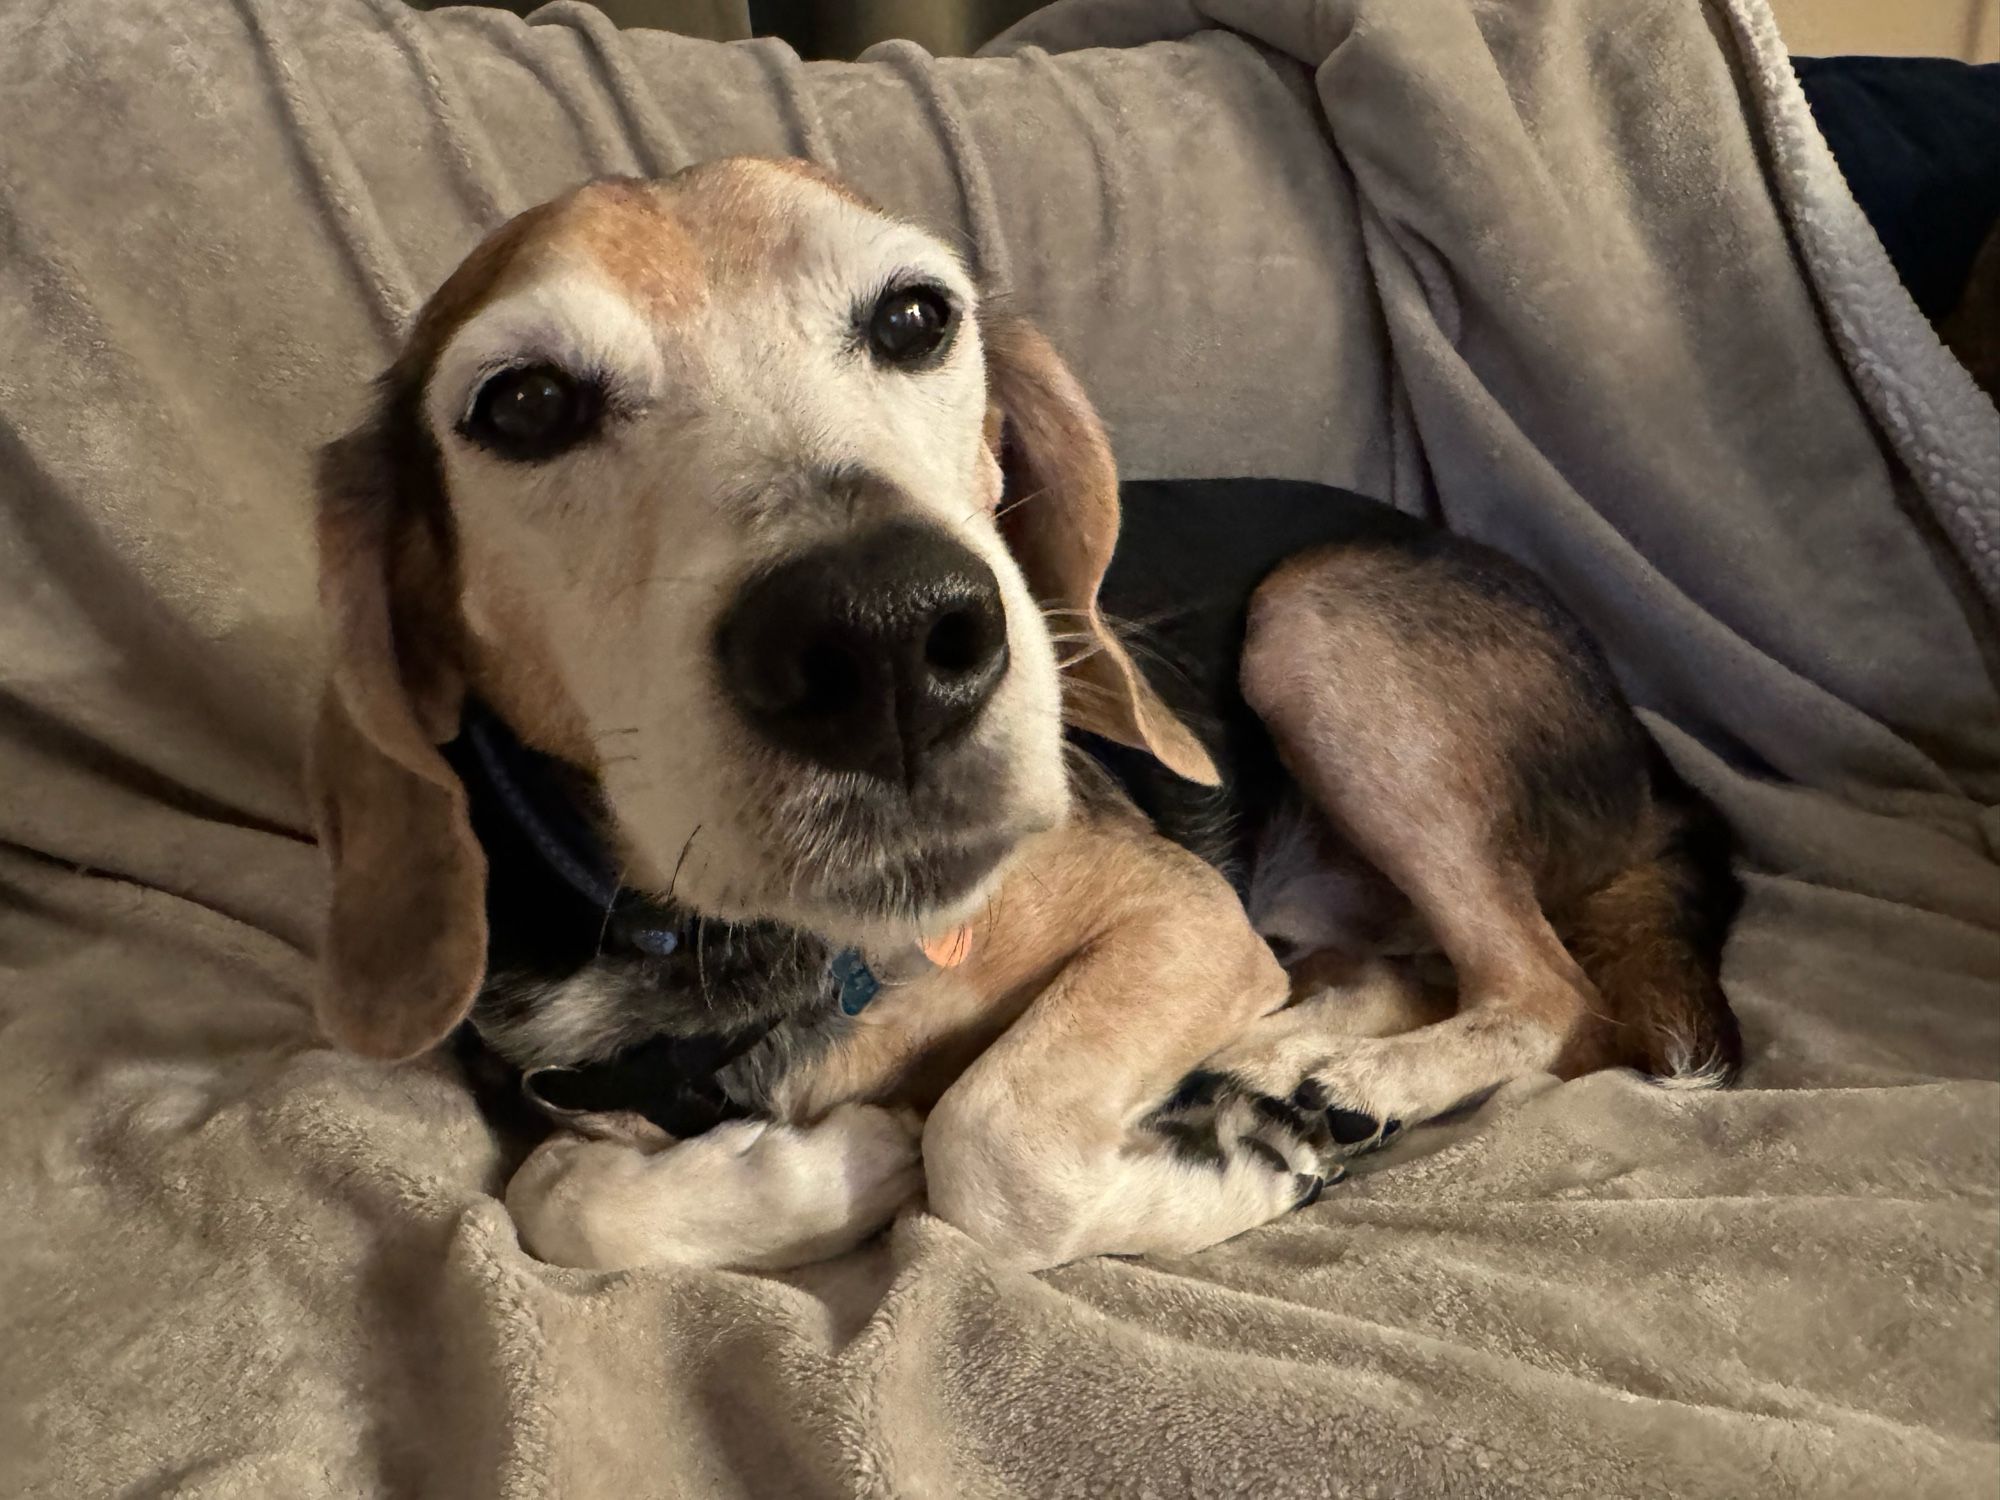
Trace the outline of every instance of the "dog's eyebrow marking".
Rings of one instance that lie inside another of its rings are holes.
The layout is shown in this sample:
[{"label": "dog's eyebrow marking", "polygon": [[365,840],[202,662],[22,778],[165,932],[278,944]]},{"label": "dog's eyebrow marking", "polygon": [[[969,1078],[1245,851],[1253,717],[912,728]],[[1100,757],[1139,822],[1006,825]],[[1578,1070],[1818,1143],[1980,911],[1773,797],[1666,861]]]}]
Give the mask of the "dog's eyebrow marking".
[{"label": "dog's eyebrow marking", "polygon": [[633,302],[655,317],[673,317],[698,303],[706,293],[708,278],[701,249],[659,188],[629,180],[616,180],[593,185],[575,198],[570,217],[554,230],[557,237],[591,262]]},{"label": "dog's eyebrow marking", "polygon": [[540,361],[556,364],[575,377],[599,380],[612,404],[627,409],[645,406],[656,394],[664,378],[662,356],[652,327],[621,291],[594,277],[573,272],[554,275],[501,296],[471,316],[441,351],[433,367],[427,398],[439,427],[453,426],[467,416],[482,384],[502,369]]},{"label": "dog's eyebrow marking", "polygon": [[656,315],[668,314],[700,297],[706,285],[702,260],[691,234],[669,206],[657,185],[630,178],[610,178],[588,183],[568,195],[531,208],[498,229],[472,251],[425,306],[411,330],[402,363],[407,370],[421,372],[420,383],[435,370],[439,357],[469,323],[520,287],[555,273],[559,277],[575,274],[579,260],[628,299]]}]

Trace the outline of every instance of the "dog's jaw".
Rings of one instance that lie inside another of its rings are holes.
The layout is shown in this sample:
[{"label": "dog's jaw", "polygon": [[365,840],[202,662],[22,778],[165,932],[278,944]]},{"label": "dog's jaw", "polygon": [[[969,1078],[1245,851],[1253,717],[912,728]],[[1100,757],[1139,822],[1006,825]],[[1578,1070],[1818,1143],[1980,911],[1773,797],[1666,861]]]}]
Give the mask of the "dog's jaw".
[{"label": "dog's jaw", "polygon": [[[666,188],[611,185],[579,198],[548,224],[443,343],[422,395],[450,494],[469,633],[481,650],[477,687],[532,747],[572,762],[599,784],[606,835],[625,886],[720,920],[775,921],[845,941],[918,937],[979,908],[1015,846],[1066,816],[1061,679],[1048,623],[995,517],[1001,490],[976,289],[948,247],[783,168],[745,164]],[[969,735],[907,788],[831,772],[766,739],[745,717],[711,645],[736,593],[753,577],[857,525],[856,507],[930,527],[990,568],[1005,610],[1009,667]],[[486,380],[525,361],[596,389],[607,417],[589,440],[528,464],[482,445],[470,427]],[[920,373],[883,368],[850,345],[855,307],[885,286],[914,278],[947,291],[958,307],[958,334],[939,364]],[[851,473],[879,481],[856,498],[826,477]]]},{"label": "dog's jaw", "polygon": [[[1064,822],[1070,802],[1056,753],[1056,775],[1044,778],[1011,763],[1004,792],[966,798],[938,788],[915,804],[902,789],[847,787],[845,796],[829,796],[809,778],[792,781],[787,796],[746,798],[735,821],[696,826],[683,835],[656,826],[650,839],[643,823],[617,818],[629,883],[649,894],[715,918],[732,921],[773,921],[819,934],[838,946],[903,947],[958,926],[986,905],[1022,843]],[[954,810],[954,800],[985,804],[975,810]],[[665,857],[647,857],[646,849],[665,851]]]},{"label": "dog's jaw", "polygon": [[1020,844],[1063,823],[1071,808],[1061,729],[1062,687],[1047,624],[1018,569],[995,535],[964,533],[996,571],[1007,612],[1010,662],[1005,679],[966,743],[928,765],[914,788],[816,768],[759,741],[714,695],[683,681],[675,691],[704,700],[695,712],[681,698],[635,718],[658,732],[635,734],[630,742],[651,742],[673,765],[619,758],[604,766],[603,782],[612,833],[631,885],[710,916],[733,921],[770,920],[817,933],[842,946],[901,946],[948,929],[983,907]]}]

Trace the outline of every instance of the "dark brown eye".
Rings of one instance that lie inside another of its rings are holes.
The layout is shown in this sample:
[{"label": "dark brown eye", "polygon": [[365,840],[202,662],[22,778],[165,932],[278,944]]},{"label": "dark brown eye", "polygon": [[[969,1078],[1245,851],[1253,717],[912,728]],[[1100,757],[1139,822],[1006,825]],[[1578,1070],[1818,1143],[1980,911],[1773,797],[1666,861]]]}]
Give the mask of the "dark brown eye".
[{"label": "dark brown eye", "polygon": [[896,288],[881,296],[869,315],[866,330],[869,343],[878,360],[901,367],[916,367],[938,354],[947,343],[956,323],[956,308],[944,289],[926,284]]},{"label": "dark brown eye", "polygon": [[595,431],[603,404],[598,387],[548,363],[505,369],[490,377],[477,393],[462,429],[469,438],[501,457],[524,462],[542,461],[574,446]]}]

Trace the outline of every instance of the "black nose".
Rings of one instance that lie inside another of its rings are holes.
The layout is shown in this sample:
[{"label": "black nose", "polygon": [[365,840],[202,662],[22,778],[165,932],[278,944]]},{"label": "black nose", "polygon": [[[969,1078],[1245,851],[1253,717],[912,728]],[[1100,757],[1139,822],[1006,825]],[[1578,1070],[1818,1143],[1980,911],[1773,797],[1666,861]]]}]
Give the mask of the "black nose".
[{"label": "black nose", "polygon": [[915,522],[893,522],[796,557],[748,584],[725,616],[717,639],[725,685],[748,720],[775,743],[831,770],[864,772],[912,786],[926,760],[968,732],[1004,674],[1008,658],[1004,608],[994,574],[976,555],[935,528]]}]

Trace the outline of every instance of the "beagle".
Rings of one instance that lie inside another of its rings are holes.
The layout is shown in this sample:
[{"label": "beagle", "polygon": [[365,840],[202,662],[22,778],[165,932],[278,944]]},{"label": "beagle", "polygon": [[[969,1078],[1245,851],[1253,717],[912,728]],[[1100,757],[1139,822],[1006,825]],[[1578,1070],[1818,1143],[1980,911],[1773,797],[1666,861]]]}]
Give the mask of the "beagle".
[{"label": "beagle", "polygon": [[[516,1172],[507,1199],[531,1251],[562,1264],[792,1266],[858,1244],[915,1197],[1016,1264],[1203,1249],[1315,1198],[1340,1159],[1524,1073],[1631,1065],[1683,1086],[1726,1082],[1741,1049],[1714,975],[1729,887],[1707,817],[1664,768],[1590,641],[1532,577],[1499,555],[1314,486],[1129,487],[1126,545],[1110,446],[1082,391],[1039,332],[982,301],[956,254],[803,163],[731,158],[657,182],[601,180],[519,216],[479,245],[423,309],[365,424],[323,453],[317,527],[333,661],[312,754],[316,817],[333,876],[319,1019],[337,1043],[381,1059],[414,1057],[456,1033],[475,1073],[563,1125]],[[1165,697],[1108,622],[1105,600],[1156,622]]]}]

